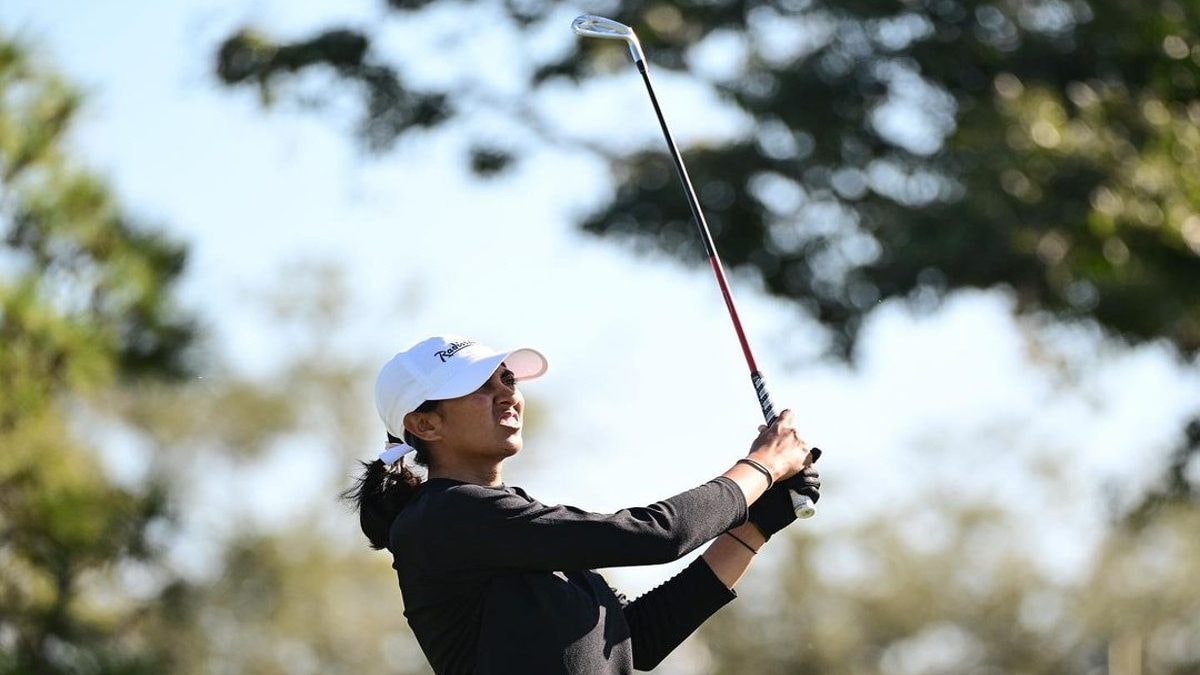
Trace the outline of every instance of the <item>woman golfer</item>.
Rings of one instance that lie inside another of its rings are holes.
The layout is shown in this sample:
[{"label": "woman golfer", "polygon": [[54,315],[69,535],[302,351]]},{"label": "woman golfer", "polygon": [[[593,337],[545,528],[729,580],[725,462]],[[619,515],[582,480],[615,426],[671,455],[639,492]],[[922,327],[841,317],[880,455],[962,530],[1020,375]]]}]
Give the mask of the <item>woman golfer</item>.
[{"label": "woman golfer", "polygon": [[[376,382],[376,404],[388,432],[389,446],[364,471],[347,496],[358,507],[361,526],[373,548],[391,551],[404,601],[404,613],[432,668],[439,673],[622,673],[653,668],[708,617],[734,597],[733,588],[764,541],[795,518],[785,486],[775,484],[799,475],[790,483],[816,498],[819,485],[806,444],[799,438],[788,410],[770,428],[762,427],[747,456],[705,484],[651,505],[602,514],[567,506],[546,506],[502,479],[503,461],[521,450],[524,400],[517,383],[543,375],[547,360],[536,350],[496,351],[462,337],[434,337],[400,353],[383,366]],[[657,564],[675,560],[711,540],[702,556],[669,581],[632,602],[612,590],[594,568]],[[403,462],[410,452],[410,460],[429,469],[423,482]]]}]

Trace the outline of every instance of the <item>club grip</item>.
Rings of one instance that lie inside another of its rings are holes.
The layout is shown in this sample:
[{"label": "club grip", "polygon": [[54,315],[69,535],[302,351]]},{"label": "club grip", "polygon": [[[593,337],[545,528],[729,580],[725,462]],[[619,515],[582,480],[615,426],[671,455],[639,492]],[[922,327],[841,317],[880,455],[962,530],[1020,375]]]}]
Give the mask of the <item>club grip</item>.
[{"label": "club grip", "polygon": [[[770,426],[775,420],[777,416],[773,402],[767,389],[763,375],[758,371],[753,371],[751,375],[752,382],[761,407],[766,424]],[[789,490],[794,512],[798,519],[807,519],[813,517],[816,513],[815,503],[807,496],[799,493],[794,490]],[[820,451],[814,448],[816,455],[815,460]]]},{"label": "club grip", "polygon": [[813,517],[816,513],[816,507],[812,500],[806,495],[801,494],[793,490],[788,490],[790,495],[794,512],[799,519],[807,519]]}]

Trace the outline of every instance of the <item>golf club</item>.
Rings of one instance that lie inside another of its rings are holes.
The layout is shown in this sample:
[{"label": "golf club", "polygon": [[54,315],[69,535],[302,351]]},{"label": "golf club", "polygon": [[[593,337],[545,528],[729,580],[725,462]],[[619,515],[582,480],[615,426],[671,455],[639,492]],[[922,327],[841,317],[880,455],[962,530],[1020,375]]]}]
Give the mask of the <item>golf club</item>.
[{"label": "golf club", "polygon": [[[719,259],[706,221],[682,159],[671,134],[653,89],[642,49],[633,29],[612,19],[591,15],[583,15],[573,20],[572,27],[579,36],[626,41],[633,59],[642,77],[680,179],[683,185],[694,220],[704,244],[705,250],[721,291],[750,372],[751,379],[767,425],[772,424],[777,416],[761,372],[758,368],[747,340],[730,291],[722,265]],[[808,496],[790,491],[793,507],[798,518],[809,518],[815,515],[815,506]],[[812,448],[814,461],[820,454],[820,449]]]}]

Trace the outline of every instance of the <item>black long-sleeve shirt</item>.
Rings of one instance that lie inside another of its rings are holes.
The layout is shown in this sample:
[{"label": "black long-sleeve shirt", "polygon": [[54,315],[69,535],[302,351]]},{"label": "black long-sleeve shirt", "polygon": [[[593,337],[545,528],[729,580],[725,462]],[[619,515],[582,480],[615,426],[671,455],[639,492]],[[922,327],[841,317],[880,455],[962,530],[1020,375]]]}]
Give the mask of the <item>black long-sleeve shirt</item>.
[{"label": "black long-sleeve shirt", "polygon": [[390,542],[409,624],[434,670],[439,673],[625,673],[652,668],[715,611],[735,597],[700,558],[669,581],[630,603],[616,594],[592,568],[664,563],[675,560],[747,519],[747,505],[735,482],[722,477],[663,501],[610,514],[590,513],[570,506],[543,506],[519,488],[482,486],[445,479],[428,480],[391,526]]}]

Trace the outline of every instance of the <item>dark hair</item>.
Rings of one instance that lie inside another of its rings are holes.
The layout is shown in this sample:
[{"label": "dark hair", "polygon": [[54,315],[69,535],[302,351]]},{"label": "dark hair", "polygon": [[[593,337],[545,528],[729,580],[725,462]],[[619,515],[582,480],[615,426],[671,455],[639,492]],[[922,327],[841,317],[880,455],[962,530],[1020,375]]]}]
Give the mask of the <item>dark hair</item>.
[{"label": "dark hair", "polygon": [[[368,539],[372,548],[377,550],[386,548],[389,542],[389,534],[392,523],[413,497],[423,481],[401,461],[389,466],[377,459],[369,462],[361,462],[362,471],[351,488],[341,494],[341,498],[358,510],[361,529]],[[428,450],[424,442],[406,431],[404,435],[406,443],[417,449],[414,458],[417,463],[425,466],[429,464]],[[433,412],[437,407],[438,401],[425,401],[413,412]],[[387,433],[388,442],[400,442],[396,437]]]}]

